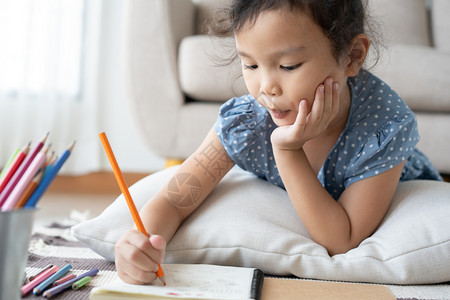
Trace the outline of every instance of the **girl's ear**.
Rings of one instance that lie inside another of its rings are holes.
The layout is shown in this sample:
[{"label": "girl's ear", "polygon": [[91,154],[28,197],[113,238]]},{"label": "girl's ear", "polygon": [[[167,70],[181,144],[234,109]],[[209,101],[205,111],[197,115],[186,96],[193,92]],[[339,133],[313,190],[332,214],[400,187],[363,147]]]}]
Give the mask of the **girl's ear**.
[{"label": "girl's ear", "polygon": [[370,40],[367,35],[363,34],[358,34],[353,40],[350,48],[349,53],[346,59],[346,76],[351,77],[357,75],[365,60],[369,50],[370,44]]}]

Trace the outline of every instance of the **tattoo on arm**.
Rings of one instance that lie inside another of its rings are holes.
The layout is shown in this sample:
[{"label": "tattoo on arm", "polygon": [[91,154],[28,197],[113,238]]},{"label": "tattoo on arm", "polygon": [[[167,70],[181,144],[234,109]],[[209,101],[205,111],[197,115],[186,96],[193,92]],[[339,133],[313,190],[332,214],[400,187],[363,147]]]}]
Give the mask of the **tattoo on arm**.
[{"label": "tattoo on arm", "polygon": [[187,173],[182,173],[180,174],[176,174],[170,181],[167,188],[168,196],[169,201],[176,207],[185,209],[193,207],[199,200],[201,196],[202,192],[202,187],[201,183],[197,177],[191,174]]},{"label": "tattoo on arm", "polygon": [[[182,172],[176,175],[168,182],[167,191],[168,199],[170,203],[179,209],[183,210],[195,208],[203,196],[204,188],[202,181],[195,175],[188,172]],[[204,174],[199,174],[200,177],[210,178],[212,182],[218,182],[231,167],[234,163],[229,157],[226,151],[215,146],[212,141],[192,157],[194,165]]]},{"label": "tattoo on arm", "polygon": [[192,158],[197,162],[197,166],[201,167],[204,171],[204,175],[208,175],[211,179],[212,182],[217,180],[216,174],[223,176],[229,169],[233,162],[231,162],[227,153],[214,146],[215,145],[211,142],[201,151],[196,155]]}]

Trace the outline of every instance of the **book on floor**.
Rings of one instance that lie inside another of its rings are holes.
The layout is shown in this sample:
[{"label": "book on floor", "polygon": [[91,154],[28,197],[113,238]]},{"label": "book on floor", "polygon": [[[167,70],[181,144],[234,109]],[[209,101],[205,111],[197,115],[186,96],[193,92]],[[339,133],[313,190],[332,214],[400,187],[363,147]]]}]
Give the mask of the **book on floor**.
[{"label": "book on floor", "polygon": [[162,267],[165,273],[166,287],[158,280],[149,285],[137,285],[127,284],[118,278],[105,286],[94,288],[90,295],[90,300],[115,299],[133,299],[137,298],[144,299],[219,299],[223,300],[234,299],[252,299],[259,300],[261,296],[261,292],[264,275],[261,270],[253,268],[234,267],[202,264],[163,264]]}]

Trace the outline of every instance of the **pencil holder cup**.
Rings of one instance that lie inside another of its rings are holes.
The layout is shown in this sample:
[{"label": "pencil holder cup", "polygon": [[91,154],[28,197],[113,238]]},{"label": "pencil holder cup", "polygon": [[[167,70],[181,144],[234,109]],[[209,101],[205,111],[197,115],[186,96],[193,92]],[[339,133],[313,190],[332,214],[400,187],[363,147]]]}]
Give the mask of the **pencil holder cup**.
[{"label": "pencil holder cup", "polygon": [[17,300],[21,298],[21,293],[20,289],[23,283],[25,268],[28,256],[28,250],[32,227],[36,208],[22,209],[0,212],[0,295],[0,299]]}]

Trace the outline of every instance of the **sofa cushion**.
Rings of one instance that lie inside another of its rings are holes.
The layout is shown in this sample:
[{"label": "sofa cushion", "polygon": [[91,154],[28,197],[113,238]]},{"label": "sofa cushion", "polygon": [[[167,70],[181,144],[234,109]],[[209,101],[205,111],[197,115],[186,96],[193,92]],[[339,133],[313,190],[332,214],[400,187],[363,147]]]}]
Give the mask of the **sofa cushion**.
[{"label": "sofa cushion", "polygon": [[432,23],[434,42],[435,46],[439,49],[446,51],[450,51],[450,19],[449,15],[450,11],[450,1],[446,0],[434,0],[432,6]]},{"label": "sofa cushion", "polygon": [[424,0],[369,0],[370,13],[374,18],[375,24],[379,24],[380,28],[375,27],[375,34],[381,34],[383,39],[388,45],[393,44],[402,44],[415,45],[430,46],[429,28],[426,1]]},{"label": "sofa cushion", "polygon": [[437,168],[442,174],[450,174],[450,161],[449,157],[450,149],[450,118],[448,113],[429,113],[417,112],[416,114],[418,125],[420,140],[417,145],[418,149],[428,156],[433,166]]},{"label": "sofa cushion", "polygon": [[445,88],[450,86],[450,53],[430,47],[410,45],[393,45],[375,67],[372,71],[388,84],[391,88],[397,92],[414,111],[431,112],[440,112],[438,113],[450,112],[449,92]]},{"label": "sofa cushion", "polygon": [[234,52],[234,39],[222,40],[215,39],[205,35],[198,35],[184,38],[181,43],[179,49],[179,78],[182,91],[191,97],[197,100],[214,101],[224,102],[230,98],[248,93],[243,79],[241,75],[241,69],[239,61],[237,59],[230,64],[226,64],[226,59],[232,57]]},{"label": "sofa cushion", "polygon": [[[255,267],[262,269],[266,274],[283,275],[293,275],[305,278],[366,282],[410,284],[446,282],[450,280],[450,230],[450,183],[430,181],[415,181],[400,183],[387,214],[376,232],[357,247],[345,253],[330,257],[325,248],[313,242],[292,206],[285,190],[273,185],[235,167],[219,184],[208,198],[181,226],[168,245],[165,259],[165,263],[201,263]],[[124,232],[134,225],[124,197],[120,195],[100,216],[72,227],[73,234],[96,252],[110,260],[114,260],[114,244]],[[130,191],[139,210],[169,179],[179,167],[174,167],[146,177],[132,186]]]}]

